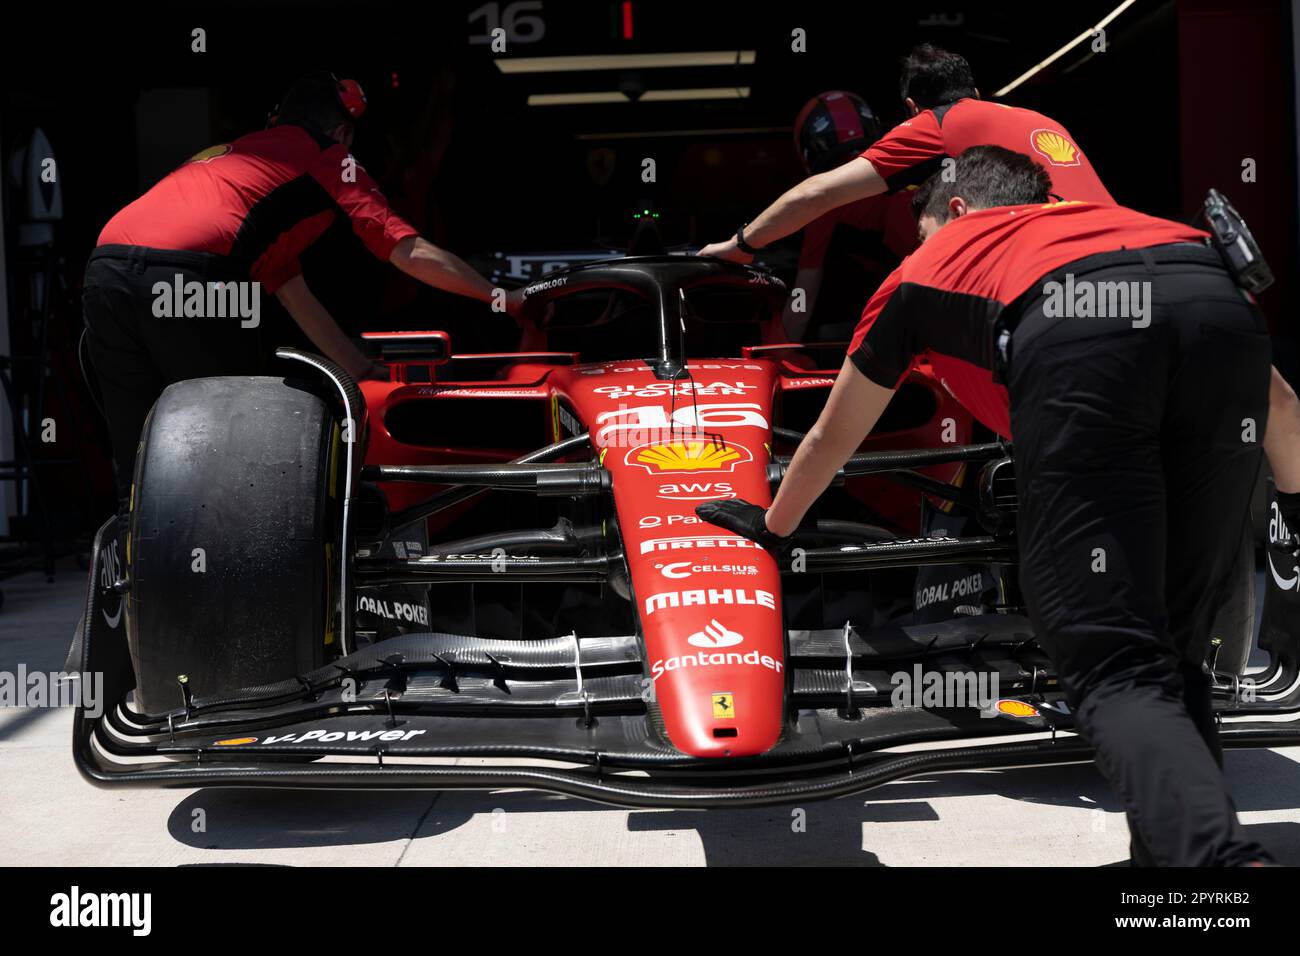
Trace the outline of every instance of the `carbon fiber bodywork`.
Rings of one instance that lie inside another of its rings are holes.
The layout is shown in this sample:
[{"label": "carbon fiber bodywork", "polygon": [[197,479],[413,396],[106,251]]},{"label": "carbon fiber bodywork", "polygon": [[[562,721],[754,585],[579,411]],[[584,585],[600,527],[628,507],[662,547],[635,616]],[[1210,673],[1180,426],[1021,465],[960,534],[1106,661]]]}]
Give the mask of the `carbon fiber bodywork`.
[{"label": "carbon fiber bodywork", "polygon": [[[524,787],[630,807],[752,806],[843,796],[921,773],[1087,762],[1092,752],[1071,729],[1071,720],[1023,618],[991,614],[934,625],[857,631],[789,631],[789,713],[781,740],[767,754],[714,760],[683,755],[666,741],[635,636],[502,642],[448,634],[412,634],[366,648],[310,674],[220,700],[193,699],[178,685],[176,710],[144,717],[126,704],[133,679],[113,589],[101,579],[102,549],[114,537],[112,521],[96,537],[80,650],[81,671],[104,673],[106,697],[117,703],[96,719],[77,708],[72,749],[81,774],[96,786],[479,789]],[[901,661],[924,659],[931,670],[970,664],[999,672],[1006,697],[1033,704],[1034,717],[986,716],[973,708],[950,710],[881,706],[893,690],[888,677]],[[1293,663],[1259,676],[1250,703],[1222,694],[1223,741],[1227,748],[1300,744],[1300,680]]]}]

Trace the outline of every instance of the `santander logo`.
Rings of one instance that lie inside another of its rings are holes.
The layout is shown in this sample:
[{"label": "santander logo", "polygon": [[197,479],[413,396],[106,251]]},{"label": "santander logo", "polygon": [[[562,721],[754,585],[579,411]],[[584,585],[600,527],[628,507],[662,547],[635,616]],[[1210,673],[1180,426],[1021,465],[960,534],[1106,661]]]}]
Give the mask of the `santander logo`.
[{"label": "santander logo", "polygon": [[743,637],[740,633],[729,630],[715,618],[704,629],[689,636],[687,640],[693,646],[703,648],[719,648],[735,646],[743,641]]}]

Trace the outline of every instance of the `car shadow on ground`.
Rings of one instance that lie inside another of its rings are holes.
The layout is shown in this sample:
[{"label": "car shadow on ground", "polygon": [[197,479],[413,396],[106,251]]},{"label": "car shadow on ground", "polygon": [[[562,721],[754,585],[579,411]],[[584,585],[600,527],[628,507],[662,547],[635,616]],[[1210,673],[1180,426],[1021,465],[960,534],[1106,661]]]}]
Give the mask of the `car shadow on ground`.
[{"label": "car shadow on ground", "polygon": [[[625,827],[631,833],[695,833],[707,865],[772,865],[865,866],[882,865],[873,849],[873,832],[893,824],[942,823],[933,801],[945,798],[998,796],[1030,804],[1118,814],[1122,808],[1092,764],[923,776],[882,787],[862,796],[790,806],[751,809],[642,811],[628,813]],[[512,814],[611,812],[606,806],[551,795],[518,791],[437,793],[211,789],[191,793],[169,814],[168,829],[174,840],[197,849],[244,850],[360,845],[435,837],[462,827],[478,816],[501,812]],[[1237,751],[1228,753],[1228,770],[1239,810],[1246,812],[1300,807],[1300,763],[1271,751]],[[1271,822],[1247,825],[1248,832],[1288,865],[1300,865],[1300,823]],[[1065,819],[1079,830],[1074,839],[1086,840],[1099,819],[1095,813],[1079,813]],[[1007,841],[1025,837],[1023,833],[1007,833]],[[1110,817],[1102,826],[1119,826]]]},{"label": "car shadow on ground", "polygon": [[178,842],[197,849],[256,850],[378,844],[409,838],[432,806],[438,794],[413,791],[356,791],[248,789],[205,789],[190,794],[176,806],[168,817],[168,833]]},{"label": "car shadow on ground", "polygon": [[[872,830],[898,823],[941,822],[932,801],[950,797],[998,796],[1030,804],[1119,813],[1123,810],[1092,764],[958,774],[934,774],[894,783],[858,797],[771,808],[708,810],[651,810],[627,814],[628,832],[695,832],[707,866],[801,865],[834,866],[880,866],[879,856],[871,850]],[[612,812],[607,807],[540,793],[517,791],[436,793],[420,792],[209,790],[188,795],[169,815],[168,830],[176,841],[198,849],[264,849],[329,847],[425,839],[458,829],[483,814]],[[1300,763],[1268,750],[1238,750],[1227,755],[1229,774],[1242,811],[1287,809],[1300,805]],[[1269,822],[1246,826],[1248,831],[1286,865],[1300,865],[1300,822]],[[1098,818],[1082,813],[1070,818],[1084,840]]]}]

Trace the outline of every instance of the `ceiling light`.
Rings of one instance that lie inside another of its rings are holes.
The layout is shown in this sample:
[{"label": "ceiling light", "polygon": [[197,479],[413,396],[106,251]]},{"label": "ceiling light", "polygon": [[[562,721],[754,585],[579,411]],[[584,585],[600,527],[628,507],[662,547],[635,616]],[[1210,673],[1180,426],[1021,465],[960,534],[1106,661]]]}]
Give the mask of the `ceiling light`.
[{"label": "ceiling light", "polygon": [[559,93],[530,94],[527,99],[527,106],[540,106],[584,105],[641,102],[675,102],[701,100],[742,99],[750,97],[751,87],[717,87],[713,88],[696,88],[647,90],[634,100],[622,91],[602,91]]},{"label": "ceiling light", "polygon": [[725,50],[664,53],[614,54],[508,58],[493,60],[501,73],[510,74],[612,70],[629,70],[676,67],[681,68],[718,66],[753,65],[757,56],[754,50]]},{"label": "ceiling light", "polygon": [[1110,23],[1137,0],[1126,0],[1093,27],[1083,32],[1048,57],[1041,61],[1014,80],[994,93],[994,97],[1002,97],[1054,62],[1078,45],[1091,37]]}]

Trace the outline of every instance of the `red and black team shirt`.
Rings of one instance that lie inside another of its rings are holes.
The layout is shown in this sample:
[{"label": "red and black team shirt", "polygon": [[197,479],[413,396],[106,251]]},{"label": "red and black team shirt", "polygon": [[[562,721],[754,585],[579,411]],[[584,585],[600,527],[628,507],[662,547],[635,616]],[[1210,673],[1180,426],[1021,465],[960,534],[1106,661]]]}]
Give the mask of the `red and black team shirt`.
[{"label": "red and black team shirt", "polygon": [[798,265],[800,269],[820,267],[826,258],[836,230],[842,226],[859,233],[879,236],[880,245],[885,252],[900,260],[913,251],[919,244],[916,221],[911,208],[911,193],[907,191],[888,195],[878,195],[851,202],[831,210],[814,220],[805,227]]},{"label": "red and black team shirt", "polygon": [[871,162],[892,191],[921,183],[940,168],[943,158],[955,157],[971,146],[994,145],[1029,155],[1050,173],[1056,198],[1111,204],[1115,203],[1088,160],[1065,127],[1041,113],[976,99],[963,99],[944,106],[926,110],[891,130],[860,155]]},{"label": "red and black team shirt", "polygon": [[118,244],[210,253],[229,257],[271,293],[301,271],[298,256],[327,229],[337,215],[347,216],[355,233],[371,253],[385,261],[399,241],[418,232],[394,213],[366,171],[350,162],[347,147],[297,126],[284,125],[257,132],[198,153],[113,217],[98,237],[98,245]]},{"label": "red and black team shirt", "polygon": [[945,224],[883,282],[864,310],[849,347],[848,356],[868,380],[893,390],[917,357],[929,362],[941,383],[975,418],[1005,437],[1011,437],[1006,387],[993,382],[987,347],[987,326],[1006,307],[1046,276],[1068,264],[1099,253],[1182,242],[1202,242],[1208,234],[1189,226],[1149,216],[1121,206],[1069,201],[1051,204],[998,207],[966,214]]}]

